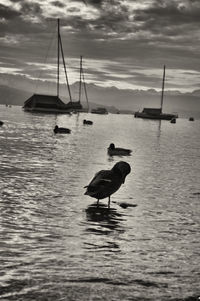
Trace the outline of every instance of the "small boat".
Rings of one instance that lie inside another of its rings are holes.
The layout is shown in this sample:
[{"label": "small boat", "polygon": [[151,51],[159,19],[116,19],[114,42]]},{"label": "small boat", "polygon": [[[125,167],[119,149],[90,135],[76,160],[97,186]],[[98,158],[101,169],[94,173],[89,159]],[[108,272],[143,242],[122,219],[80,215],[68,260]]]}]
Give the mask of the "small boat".
[{"label": "small boat", "polygon": [[3,121],[0,121],[0,126],[1,126],[5,123]]},{"label": "small boat", "polygon": [[56,125],[54,129],[54,133],[57,134],[57,133],[66,134],[70,134],[71,132],[71,130],[67,128],[59,127]]},{"label": "small boat", "polygon": [[142,112],[135,112],[134,117],[137,118],[150,119],[167,120],[171,120],[174,118],[178,118],[178,116],[177,114],[173,114],[163,113],[162,110],[163,106],[164,92],[165,74],[165,66],[164,64],[163,78],[162,85],[161,102],[161,107],[159,108],[144,108]]},{"label": "small boat", "polygon": [[[77,101],[73,101],[72,98],[67,72],[64,55],[60,31],[60,21],[58,18],[57,23],[57,28],[58,26],[57,35],[57,71],[57,95],[34,94],[28,99],[24,102],[24,106],[23,107],[24,111],[32,112],[60,114],[70,114],[71,111],[82,112],[83,108],[80,101],[80,91],[79,94],[79,100]],[[68,89],[69,99],[70,99],[68,103],[66,104],[61,100],[59,96],[60,78],[60,53],[62,57],[62,58],[65,75],[67,87]],[[82,71],[82,58],[81,56],[81,61],[80,78],[83,78]]]},{"label": "small boat", "polygon": [[89,120],[85,120],[84,118],[83,123],[83,124],[92,125],[93,123],[93,122]]},{"label": "small boat", "polygon": [[189,121],[194,121],[194,119],[195,118],[191,117],[190,116]]},{"label": "small boat", "polygon": [[127,156],[131,155],[132,150],[128,149],[120,148],[116,148],[114,144],[115,143],[111,143],[107,150],[108,151],[108,155],[113,156],[115,155],[120,156]]},{"label": "small boat", "polygon": [[96,114],[108,114],[108,112],[106,108],[102,107],[97,107],[99,108],[93,109],[92,108],[91,113]]}]

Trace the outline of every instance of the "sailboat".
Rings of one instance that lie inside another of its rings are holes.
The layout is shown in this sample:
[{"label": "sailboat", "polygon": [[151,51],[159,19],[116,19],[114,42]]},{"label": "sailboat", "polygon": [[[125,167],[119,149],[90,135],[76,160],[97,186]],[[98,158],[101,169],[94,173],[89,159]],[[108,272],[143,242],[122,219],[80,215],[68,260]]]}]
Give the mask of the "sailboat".
[{"label": "sailboat", "polygon": [[162,86],[161,99],[161,103],[160,108],[144,108],[142,112],[138,112],[140,111],[134,113],[135,118],[142,118],[151,119],[166,120],[170,120],[174,118],[178,118],[178,115],[176,114],[172,114],[164,113],[162,112],[163,106],[164,93],[165,75],[165,66],[164,64],[163,75]]},{"label": "sailboat", "polygon": [[[35,94],[33,94],[30,98],[25,101],[23,108],[25,111],[32,112],[50,113],[59,114],[68,114],[73,111],[81,111],[84,109],[83,108],[80,101],[80,97],[78,101],[72,101],[72,97],[69,84],[66,67],[63,49],[61,37],[60,32],[60,21],[58,18],[57,23],[57,28],[58,26],[57,35],[57,95]],[[60,55],[61,53],[64,69],[65,75],[70,101],[66,104],[61,100],[59,96],[60,76]],[[81,67],[82,65],[82,57],[81,59]],[[79,94],[80,95],[80,91]]]}]

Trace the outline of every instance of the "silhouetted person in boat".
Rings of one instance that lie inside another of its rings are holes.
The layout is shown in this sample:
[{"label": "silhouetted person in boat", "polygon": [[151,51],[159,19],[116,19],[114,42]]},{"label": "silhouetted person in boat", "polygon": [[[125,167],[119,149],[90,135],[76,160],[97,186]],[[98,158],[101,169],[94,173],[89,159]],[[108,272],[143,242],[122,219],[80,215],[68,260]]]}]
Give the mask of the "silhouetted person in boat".
[{"label": "silhouetted person in boat", "polygon": [[132,150],[128,149],[120,148],[116,148],[114,144],[115,143],[111,143],[108,149],[108,154],[111,156],[115,155],[122,156],[129,156],[131,154]]},{"label": "silhouetted person in boat", "polygon": [[59,127],[56,125],[54,129],[54,133],[56,134],[57,133],[64,133],[68,134],[71,133],[71,130],[67,128]]},{"label": "silhouetted person in boat", "polygon": [[97,199],[97,207],[100,199],[103,199],[108,197],[108,207],[110,207],[110,196],[120,188],[120,187],[125,181],[126,176],[131,172],[131,168],[129,164],[126,162],[121,161],[117,163],[116,163],[112,169],[110,170],[102,170],[96,173],[96,174],[90,183],[87,186],[83,187],[88,189],[85,193],[85,194]]},{"label": "silhouetted person in boat", "polygon": [[83,124],[92,125],[93,123],[93,122],[89,120],[85,120],[84,118],[83,123]]}]

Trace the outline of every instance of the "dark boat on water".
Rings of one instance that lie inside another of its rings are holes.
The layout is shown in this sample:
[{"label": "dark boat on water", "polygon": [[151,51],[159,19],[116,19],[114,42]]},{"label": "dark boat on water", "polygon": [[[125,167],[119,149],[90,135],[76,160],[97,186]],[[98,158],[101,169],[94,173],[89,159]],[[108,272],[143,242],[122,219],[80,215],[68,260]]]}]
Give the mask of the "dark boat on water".
[{"label": "dark boat on water", "polygon": [[142,112],[135,112],[134,116],[136,117],[134,118],[154,119],[163,120],[170,120],[174,118],[178,118],[178,115],[176,114],[163,113],[162,111],[163,105],[164,92],[165,76],[165,66],[164,64],[163,77],[162,85],[161,102],[161,107],[159,108],[144,108]]},{"label": "dark boat on water", "polygon": [[96,114],[108,114],[108,112],[106,108],[102,107],[97,107],[99,108],[93,109],[92,108],[91,113]]},{"label": "dark boat on water", "polygon": [[[62,42],[60,32],[60,23],[58,18],[57,22],[58,26],[57,39],[57,95],[37,94],[33,94],[30,98],[26,100],[23,107],[24,111],[33,112],[60,114],[69,114],[72,112],[78,112],[85,111],[80,101],[81,93],[79,90],[79,101],[73,101],[72,98],[68,79],[63,50]],[[60,51],[61,53],[64,69],[66,80],[69,96],[70,101],[66,104],[60,99],[59,94],[59,90],[60,66],[59,68],[60,62]],[[82,58],[81,56],[80,67],[80,84],[79,89],[81,89],[81,79],[84,79],[83,73],[82,62]],[[84,88],[86,93],[85,81],[84,83]]]}]

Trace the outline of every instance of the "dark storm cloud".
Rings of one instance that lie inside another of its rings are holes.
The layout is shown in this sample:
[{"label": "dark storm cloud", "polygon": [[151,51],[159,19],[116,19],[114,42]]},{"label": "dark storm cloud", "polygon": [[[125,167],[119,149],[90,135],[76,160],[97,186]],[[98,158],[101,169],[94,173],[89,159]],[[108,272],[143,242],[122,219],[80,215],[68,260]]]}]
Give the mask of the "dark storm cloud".
[{"label": "dark storm cloud", "polygon": [[54,1],[50,3],[55,6],[60,8],[64,8],[65,6],[66,5],[59,1]]},{"label": "dark storm cloud", "polygon": [[71,0],[71,2],[81,2],[85,4],[86,5],[91,5],[99,7],[103,6],[101,5],[106,1],[104,0]]},{"label": "dark storm cloud", "polygon": [[[16,34],[19,35],[36,33],[37,32],[43,32],[44,28],[44,23],[42,26],[38,23],[40,22],[35,22],[34,19],[40,20],[42,17],[42,11],[39,4],[35,3],[28,3],[25,1],[19,1],[19,5],[18,9],[15,9],[10,6],[5,6],[0,4],[0,20],[1,18],[6,20],[6,22],[2,22],[0,28],[0,36],[4,36]],[[25,40],[29,37],[27,36],[26,36],[24,40]]]},{"label": "dark storm cloud", "polygon": [[21,15],[21,13],[11,8],[4,5],[0,4],[0,18],[3,18],[7,20],[12,20],[17,17]]},{"label": "dark storm cloud", "polygon": [[168,1],[170,2],[157,0],[152,3],[152,5],[144,9],[139,9],[135,11],[135,15],[134,20],[139,25],[139,29],[146,30],[154,32],[160,32],[164,33],[168,30],[168,34],[172,36],[178,34],[175,32],[181,33],[181,32],[182,28],[177,27],[180,25],[182,26],[185,24],[191,24],[200,23],[200,17],[199,19],[200,11],[200,2],[187,2],[191,5],[185,5],[178,2]]},{"label": "dark storm cloud", "polygon": [[[87,0],[88,4],[93,6],[99,11],[99,15],[96,19],[90,18],[92,19],[82,20],[82,26],[84,27],[79,26],[81,20],[76,20],[76,17],[73,18],[73,21],[68,19],[71,25],[78,30],[82,31],[84,29],[88,28],[88,35],[93,31],[97,36],[97,38],[110,39],[122,38],[125,39],[130,33],[134,33],[138,34],[145,31],[157,35],[161,34],[166,36],[166,38],[178,36],[185,36],[185,33],[198,27],[200,22],[200,3],[197,1],[190,1],[186,2],[180,1],[167,1],[155,0],[147,6],[139,9],[137,8],[131,8],[124,2],[115,0],[111,1],[102,1]],[[137,38],[137,34],[133,39]],[[153,39],[150,35],[149,39]],[[148,40],[148,36],[145,36]],[[137,2],[135,1],[131,3]]]},{"label": "dark storm cloud", "polygon": [[87,4],[93,5],[94,6],[101,7],[105,1],[106,0],[85,0],[84,2]]},{"label": "dark storm cloud", "polygon": [[[100,0],[88,0],[85,2],[92,7],[96,8],[98,12],[98,17],[94,17],[91,12],[90,18],[84,19],[81,15],[81,10],[76,5],[74,8],[70,8],[71,12],[74,11],[80,10],[80,16],[72,16],[67,19],[70,25],[77,30],[82,31],[83,28],[88,28],[88,34],[95,31],[95,34],[104,36],[105,40],[110,32],[117,33],[127,31],[127,27],[129,19],[129,12],[127,7],[119,1],[115,0],[106,1]],[[80,19],[82,19],[82,26],[84,22],[86,24],[81,28],[77,22],[80,22]],[[83,1],[73,0],[72,3],[79,2]],[[109,38],[111,38],[110,34]]]},{"label": "dark storm cloud", "polygon": [[42,11],[39,4],[35,3],[29,3],[25,2],[21,4],[21,13],[24,15],[29,16],[27,15],[32,15],[36,16],[41,15]]}]

